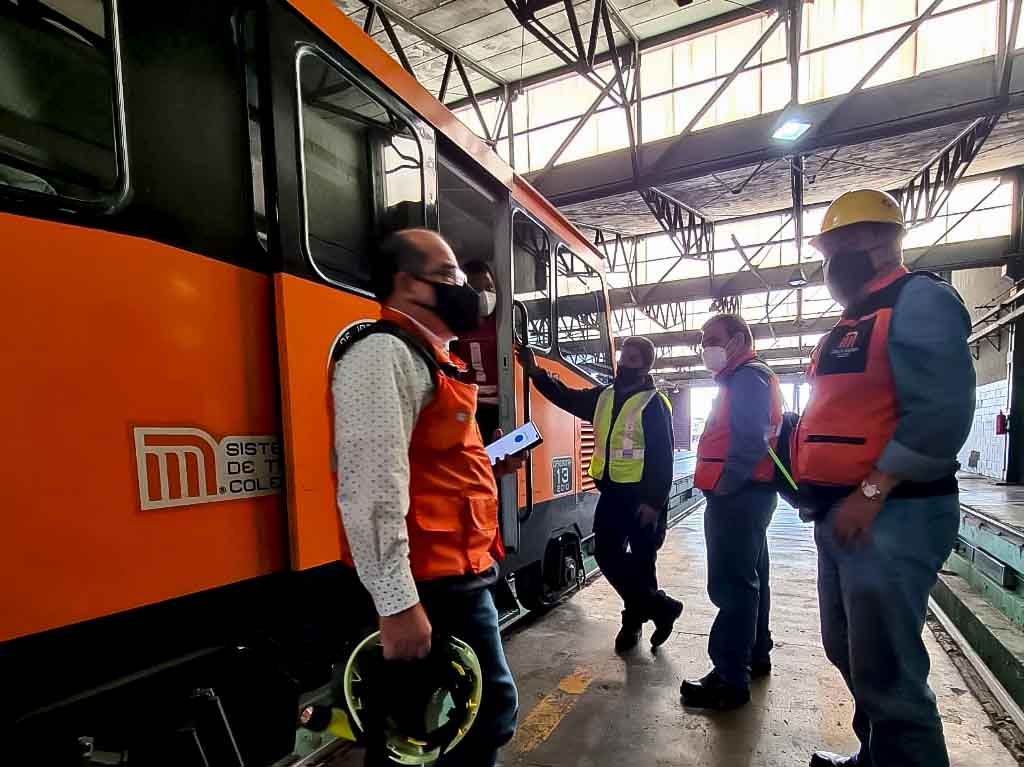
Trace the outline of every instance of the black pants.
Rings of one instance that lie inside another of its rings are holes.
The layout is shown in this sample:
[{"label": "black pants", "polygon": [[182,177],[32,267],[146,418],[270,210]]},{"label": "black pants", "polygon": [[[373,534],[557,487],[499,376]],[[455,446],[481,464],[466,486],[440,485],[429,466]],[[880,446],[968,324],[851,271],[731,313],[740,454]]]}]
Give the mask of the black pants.
[{"label": "black pants", "polygon": [[708,560],[708,590],[711,601],[719,610],[709,636],[709,654],[718,674],[729,683],[738,686],[749,686],[749,665],[752,660],[767,660],[773,645],[769,628],[770,597],[769,578],[769,557],[766,532],[777,502],[776,492],[767,487],[751,484],[736,493],[725,496],[709,495],[704,518]]},{"label": "black pants", "polygon": [[642,528],[636,518],[640,502],[633,493],[610,489],[602,492],[595,514],[595,556],[604,575],[624,602],[623,624],[639,625],[655,617],[662,606],[664,598],[659,592],[656,569],[657,552],[666,538],[667,514],[663,512],[655,528]]}]

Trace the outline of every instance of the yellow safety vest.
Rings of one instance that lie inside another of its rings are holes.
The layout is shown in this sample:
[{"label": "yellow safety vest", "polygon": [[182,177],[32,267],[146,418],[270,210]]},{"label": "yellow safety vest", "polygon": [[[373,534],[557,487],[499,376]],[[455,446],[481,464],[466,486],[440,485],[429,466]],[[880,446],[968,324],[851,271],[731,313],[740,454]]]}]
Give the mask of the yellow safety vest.
[{"label": "yellow safety vest", "polygon": [[596,480],[602,479],[605,473],[606,454],[610,460],[608,475],[613,483],[636,483],[641,481],[643,475],[645,448],[645,439],[643,425],[643,412],[656,395],[661,397],[671,413],[671,402],[665,394],[655,389],[641,391],[629,397],[623,405],[613,426],[611,422],[615,396],[614,387],[610,385],[600,394],[593,423],[595,431],[595,448],[589,470],[590,476]]}]

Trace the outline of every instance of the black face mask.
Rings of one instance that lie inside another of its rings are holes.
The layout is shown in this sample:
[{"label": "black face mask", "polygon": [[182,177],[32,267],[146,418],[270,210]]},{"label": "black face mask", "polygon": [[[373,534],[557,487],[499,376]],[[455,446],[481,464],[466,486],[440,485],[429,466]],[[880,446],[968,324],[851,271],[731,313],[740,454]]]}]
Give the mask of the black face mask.
[{"label": "black face mask", "polygon": [[875,276],[876,270],[871,260],[869,250],[839,250],[831,256],[824,270],[824,280],[833,298],[844,306],[848,306],[868,282]]},{"label": "black face mask", "polygon": [[614,381],[615,388],[629,388],[636,385],[642,381],[645,377],[643,370],[638,368],[628,367],[620,365],[618,369]]},{"label": "black face mask", "polygon": [[418,277],[416,278],[434,288],[435,305],[418,304],[423,308],[427,309],[435,313],[456,336],[479,328],[481,320],[481,296],[469,285],[456,285],[434,282]]}]

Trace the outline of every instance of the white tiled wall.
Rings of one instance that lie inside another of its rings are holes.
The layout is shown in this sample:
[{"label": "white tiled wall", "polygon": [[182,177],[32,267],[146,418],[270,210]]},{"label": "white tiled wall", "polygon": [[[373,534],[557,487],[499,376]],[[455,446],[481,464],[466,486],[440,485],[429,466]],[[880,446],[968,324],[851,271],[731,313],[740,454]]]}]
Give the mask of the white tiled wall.
[{"label": "white tiled wall", "polygon": [[[995,434],[995,425],[996,417],[1000,410],[1007,412],[1008,383],[1006,379],[985,385],[977,388],[977,402],[973,425],[969,436],[959,455],[959,460],[962,470],[1001,480],[1005,478],[1005,442],[1009,436]],[[970,467],[969,462],[972,451],[978,451],[979,457],[976,467]]]}]

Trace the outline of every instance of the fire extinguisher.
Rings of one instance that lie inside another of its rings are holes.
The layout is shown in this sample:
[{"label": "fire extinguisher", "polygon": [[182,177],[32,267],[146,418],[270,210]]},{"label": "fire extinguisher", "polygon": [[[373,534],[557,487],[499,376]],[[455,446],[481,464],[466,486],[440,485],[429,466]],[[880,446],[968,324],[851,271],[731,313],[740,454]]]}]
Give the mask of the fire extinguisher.
[{"label": "fire extinguisher", "polygon": [[995,431],[996,435],[1004,435],[1008,433],[1008,420],[1006,415],[1001,410],[996,417],[995,426]]}]

